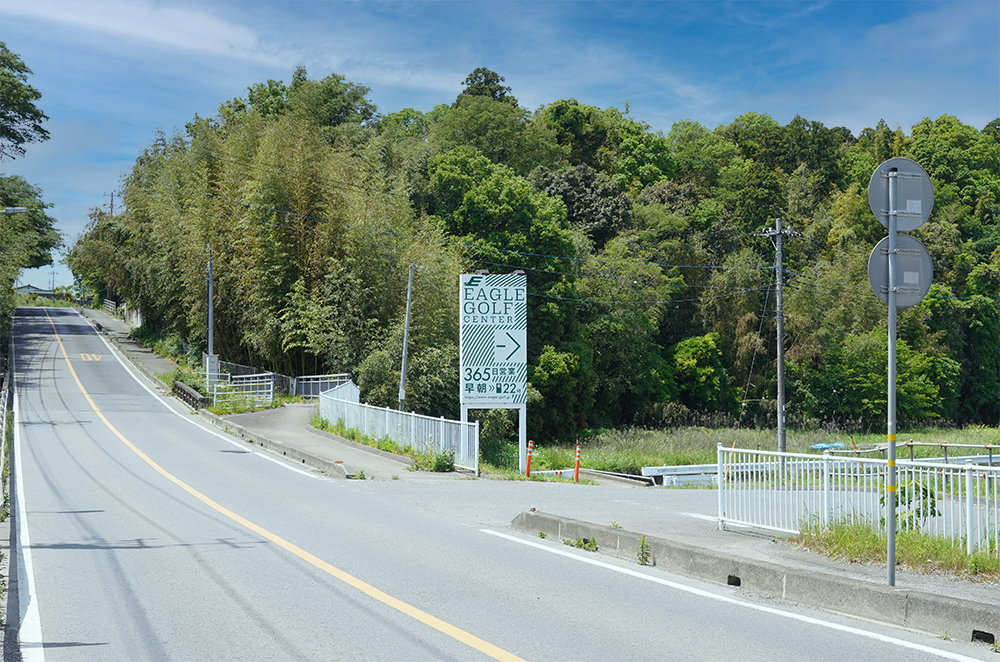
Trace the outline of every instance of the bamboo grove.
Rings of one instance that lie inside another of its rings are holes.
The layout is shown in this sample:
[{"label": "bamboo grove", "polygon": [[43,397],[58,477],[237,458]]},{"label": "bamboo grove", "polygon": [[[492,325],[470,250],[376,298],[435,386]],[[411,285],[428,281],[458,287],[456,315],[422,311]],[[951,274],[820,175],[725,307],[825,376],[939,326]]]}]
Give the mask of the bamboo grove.
[{"label": "bamboo grove", "polygon": [[457,277],[460,272],[525,270],[529,284],[529,434],[537,440],[568,438],[587,427],[696,424],[773,426],[775,417],[774,248],[756,233],[779,217],[804,235],[785,242],[785,301],[789,423],[796,426],[870,430],[883,424],[885,410],[886,310],[868,288],[867,255],[885,232],[867,208],[866,183],[878,162],[895,155],[920,161],[934,179],[937,200],[931,220],[914,233],[929,247],[936,269],[929,297],[899,315],[899,416],[902,424],[1000,424],[1000,119],[977,129],[948,116],[925,120],[906,131],[879,123],[857,135],[797,117],[784,126],[765,114],[748,113],[712,130],[686,119],[661,132],[616,108],[600,109],[566,98],[531,111],[522,108],[497,74],[483,68],[471,73],[459,98],[425,113],[411,109],[381,114],[368,99],[369,89],[337,75],[312,80],[301,67],[288,85],[270,80],[221,105],[214,118],[194,117],[180,132],[157,134],[122,181],[123,207],[113,216],[95,208],[89,226],[68,252],[67,263],[91,290],[140,307],[147,327],[179,335],[197,350],[206,346],[208,244],[214,248],[216,345],[221,358],[292,374],[351,372],[369,403],[394,405],[399,376],[408,267],[415,263],[406,408],[424,414],[454,416],[458,412]]}]

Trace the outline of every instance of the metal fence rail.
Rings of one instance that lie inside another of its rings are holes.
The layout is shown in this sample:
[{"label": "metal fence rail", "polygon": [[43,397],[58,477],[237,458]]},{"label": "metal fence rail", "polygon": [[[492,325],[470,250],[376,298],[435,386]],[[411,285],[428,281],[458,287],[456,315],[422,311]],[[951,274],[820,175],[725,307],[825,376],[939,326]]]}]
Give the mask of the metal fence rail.
[{"label": "metal fence rail", "polygon": [[[889,466],[887,460],[835,457],[828,453],[821,456],[726,448],[718,448],[718,502],[720,526],[724,528],[727,523],[748,525],[788,533],[798,533],[803,523],[816,520],[825,525],[838,520],[863,521],[883,530],[886,522],[885,492]],[[964,543],[968,553],[979,551],[1000,555],[1000,467],[976,465],[971,460],[962,465],[928,461],[897,461],[897,528],[914,530]]]},{"label": "metal fence rail", "polygon": [[342,421],[346,428],[355,430],[378,439],[387,437],[402,446],[408,446],[420,451],[443,452],[454,452],[454,466],[479,472],[479,423],[464,423],[447,419],[430,417],[333,398],[328,392],[320,393],[320,416],[330,422]]},{"label": "metal fence rail", "polygon": [[305,397],[319,397],[320,393],[334,388],[350,380],[350,374],[346,373],[340,374],[310,375],[293,378],[293,383],[294,395]]},{"label": "metal fence rail", "polygon": [[228,382],[220,381],[212,386],[213,406],[231,407],[237,404],[252,404],[256,406],[270,405],[273,401],[275,390],[275,373],[263,373],[251,375],[232,375]]}]

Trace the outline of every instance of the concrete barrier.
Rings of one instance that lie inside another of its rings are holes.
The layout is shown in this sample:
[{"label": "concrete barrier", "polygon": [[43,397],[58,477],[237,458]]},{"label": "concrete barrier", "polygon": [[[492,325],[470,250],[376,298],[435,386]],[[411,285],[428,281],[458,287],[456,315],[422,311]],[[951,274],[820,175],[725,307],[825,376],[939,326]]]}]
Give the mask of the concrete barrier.
[{"label": "concrete barrier", "polygon": [[[787,567],[765,561],[759,561],[656,537],[645,536],[652,564],[702,580],[739,586],[766,595],[940,636],[947,634],[954,639],[972,641],[973,630],[1000,637],[1000,609],[993,605],[881,585],[813,570]],[[512,528],[534,534],[540,531],[559,539],[591,538],[597,542],[599,551],[621,558],[636,561],[641,534],[535,511],[525,511],[512,520]]]}]

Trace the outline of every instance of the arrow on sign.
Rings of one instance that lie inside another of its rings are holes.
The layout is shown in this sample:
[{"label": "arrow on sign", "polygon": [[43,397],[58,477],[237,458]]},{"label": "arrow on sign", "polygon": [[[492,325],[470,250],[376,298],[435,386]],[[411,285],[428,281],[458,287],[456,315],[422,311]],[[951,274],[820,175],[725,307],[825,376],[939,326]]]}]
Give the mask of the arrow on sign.
[{"label": "arrow on sign", "polygon": [[[509,332],[505,332],[505,334],[515,346],[508,356],[503,360],[507,361],[521,348],[521,346],[516,340]],[[498,344],[497,347],[498,349],[502,348],[506,349],[510,345],[504,344]]]}]

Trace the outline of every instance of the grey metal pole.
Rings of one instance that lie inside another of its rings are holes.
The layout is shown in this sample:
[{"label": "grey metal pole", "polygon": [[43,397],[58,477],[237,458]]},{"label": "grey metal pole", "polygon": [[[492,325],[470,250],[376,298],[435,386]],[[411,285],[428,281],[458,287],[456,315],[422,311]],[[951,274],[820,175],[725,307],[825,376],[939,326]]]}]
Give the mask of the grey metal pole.
[{"label": "grey metal pole", "polygon": [[213,313],[214,305],[213,282],[212,244],[208,241],[208,264],[207,268],[208,282],[208,348],[207,352],[210,356],[214,354],[214,334]]},{"label": "grey metal pole", "polygon": [[784,355],[783,312],[782,238],[781,219],[777,218],[775,222],[776,244],[776,312],[777,338],[777,409],[778,451],[782,453],[786,451],[785,402]]},{"label": "grey metal pole", "polygon": [[412,288],[414,269],[414,263],[410,262],[407,292],[407,298],[405,318],[402,357],[401,374],[398,393],[398,407],[399,411],[403,411],[405,396],[405,388],[407,368],[408,344],[408,338],[412,297]]},{"label": "grey metal pole", "polygon": [[897,278],[897,262],[896,258],[897,242],[897,173],[894,169],[888,173],[888,286],[888,367],[887,420],[888,479],[886,500],[887,540],[887,582],[889,586],[895,586],[896,530],[897,487],[896,482],[896,390],[897,368],[896,358],[897,338],[897,294],[896,290]]}]

